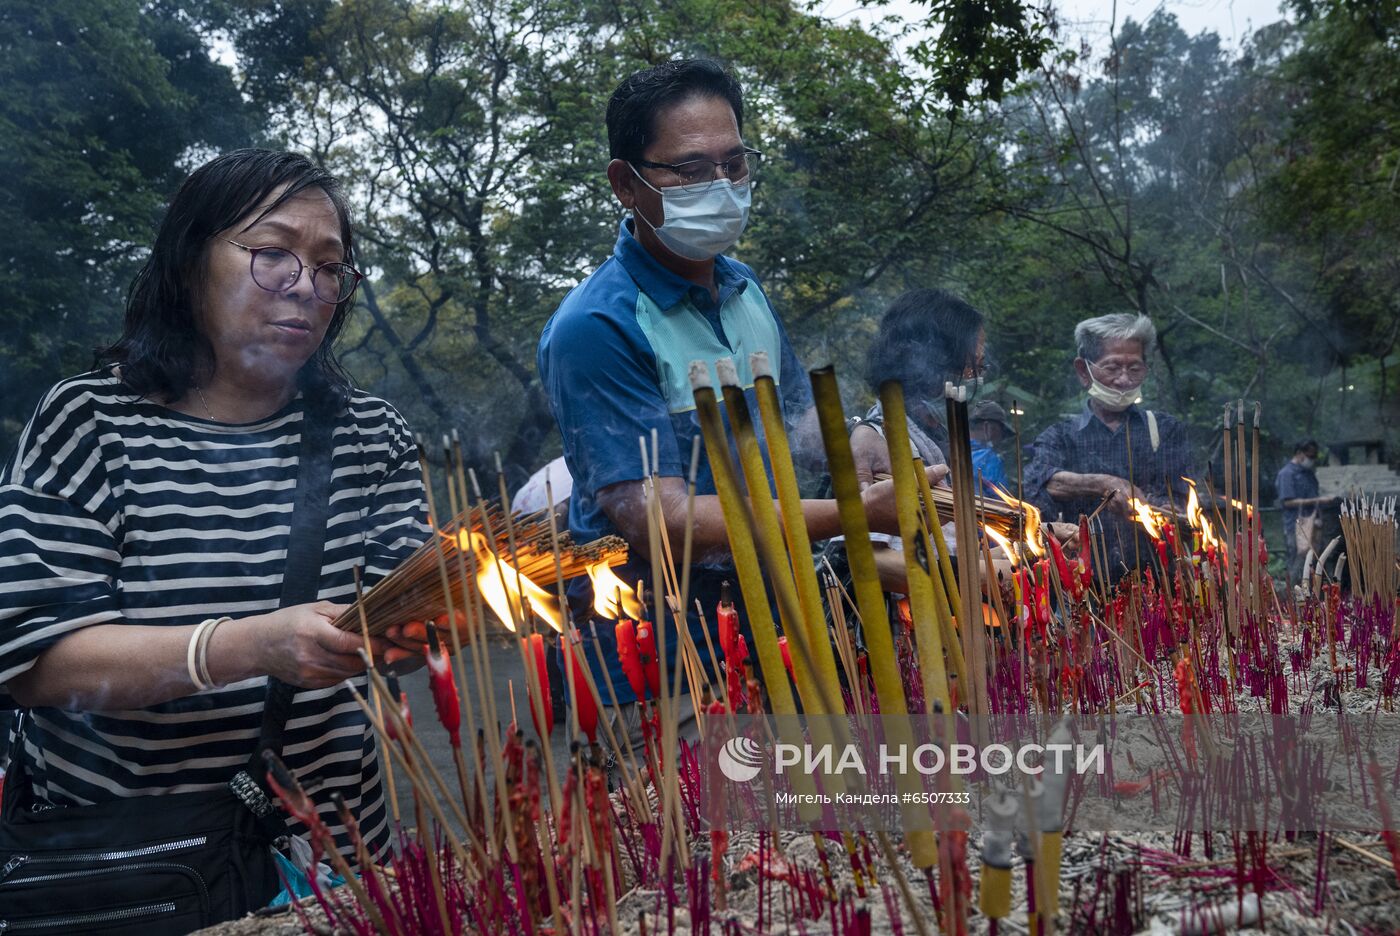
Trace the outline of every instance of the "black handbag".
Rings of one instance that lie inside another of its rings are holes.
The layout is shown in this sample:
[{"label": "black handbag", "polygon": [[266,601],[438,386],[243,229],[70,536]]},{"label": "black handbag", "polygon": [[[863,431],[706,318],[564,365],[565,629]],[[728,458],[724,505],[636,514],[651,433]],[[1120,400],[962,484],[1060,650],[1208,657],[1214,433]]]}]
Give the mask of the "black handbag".
[{"label": "black handbag", "polygon": [[[265,790],[264,750],[279,752],[295,688],[270,676],[260,736],[248,763],[223,790],[126,798],[87,806],[56,807],[34,801],[30,780],[15,757],[0,805],[0,933],[99,933],[107,936],[184,934],[264,907],[281,889],[272,847],[288,830]],[[306,412],[280,608],[316,600],[328,510],[332,418],[309,407]],[[23,712],[14,751],[22,750]]]}]

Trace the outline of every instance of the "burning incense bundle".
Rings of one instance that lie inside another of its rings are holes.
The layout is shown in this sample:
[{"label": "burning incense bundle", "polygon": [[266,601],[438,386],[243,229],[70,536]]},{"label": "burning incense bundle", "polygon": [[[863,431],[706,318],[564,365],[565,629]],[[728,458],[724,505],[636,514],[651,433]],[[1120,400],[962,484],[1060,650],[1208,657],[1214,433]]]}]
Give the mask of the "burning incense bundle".
[{"label": "burning incense bundle", "polygon": [[[562,627],[558,601],[550,586],[584,574],[606,574],[606,568],[626,561],[627,544],[618,537],[605,537],[583,545],[574,545],[566,533],[558,534],[560,562],[556,563],[548,514],[544,510],[515,518],[508,527],[499,503],[486,501],[463,511],[435,531],[442,543],[453,607],[462,608],[470,598],[467,581],[474,577],[470,591],[478,591],[511,630],[513,618],[523,617],[522,601],[557,630]],[[380,635],[392,625],[437,619],[448,611],[448,601],[442,586],[437,544],[430,539],[389,575],[367,592],[361,602],[370,635]],[[359,611],[352,606],[334,622],[342,630],[360,630]],[[518,583],[523,595],[509,595],[505,589]],[[514,551],[508,541],[507,529],[514,532]],[[469,557],[466,563],[456,561],[459,551]],[[497,564],[505,564],[504,575],[499,574]]]}]

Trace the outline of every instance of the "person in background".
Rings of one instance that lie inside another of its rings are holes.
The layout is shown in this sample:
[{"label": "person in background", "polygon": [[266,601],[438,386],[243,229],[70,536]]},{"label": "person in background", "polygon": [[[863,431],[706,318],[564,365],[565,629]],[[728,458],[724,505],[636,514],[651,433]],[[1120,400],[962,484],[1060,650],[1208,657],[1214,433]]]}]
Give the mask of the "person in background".
[{"label": "person in background", "polygon": [[1076,326],[1074,372],[1087,396],[1083,411],[1050,426],[1036,439],[1034,456],[1024,472],[1025,498],[1040,507],[1046,519],[1075,523],[1081,515],[1090,515],[1107,502],[1099,517],[1110,577],[1116,580],[1154,552],[1134,520],[1134,499],[1165,507],[1169,501],[1183,510],[1188,487],[1184,479],[1194,474],[1186,426],[1168,414],[1139,407],[1149,369],[1149,359],[1157,340],[1155,327],[1147,315],[1118,313],[1083,320]]},{"label": "person in background", "polygon": [[1007,476],[1002,458],[995,448],[1015,434],[1003,407],[991,400],[975,402],[969,412],[969,432],[971,440],[973,468],[974,474],[980,477],[984,493],[993,494],[993,486],[1015,493]]},{"label": "person in background", "polygon": [[1316,548],[1314,534],[1319,508],[1336,502],[1336,498],[1320,496],[1319,484],[1315,469],[1319,451],[1319,445],[1311,438],[1295,443],[1292,457],[1283,465],[1276,477],[1277,494],[1282,512],[1284,550],[1290,584],[1300,582],[1308,550]]},{"label": "person in background", "polygon": [[[948,435],[944,422],[946,410],[945,391],[947,382],[979,384],[985,365],[986,336],[983,313],[950,292],[939,289],[913,289],[896,298],[882,317],[878,334],[867,354],[866,378],[871,392],[877,395],[881,384],[891,380],[900,381],[906,402],[907,430],[913,452],[927,465],[947,465]],[[890,477],[885,420],[882,405],[877,401],[854,426],[850,436],[862,486]],[[902,593],[907,587],[905,563],[900,551],[901,541],[898,535],[872,534],[880,578],[887,591]]]},{"label": "person in background", "polygon": [[[819,447],[810,384],[753,269],[727,256],[745,230],[762,154],[744,143],[744,102],[739,82],[717,62],[701,59],[667,61],[630,75],[615,91],[605,112],[610,153],[607,175],[617,201],[628,216],[621,221],[613,254],[568,294],[544,328],[537,351],[538,369],[562,436],[564,456],[574,483],[569,505],[569,529],[577,542],[618,534],[631,546],[630,560],[614,571],[626,583],[651,578],[650,547],[640,440],[656,439],[657,494],[670,543],[684,542],[688,515],[687,479],[693,440],[701,435],[687,370],[697,359],[712,367],[718,358],[732,358],[752,410],[756,412],[749,355],[766,351],[796,455]],[[725,521],[707,459],[701,451],[692,531],[694,554],[687,625],[697,648],[708,646],[702,623],[692,607],[697,599],[712,624],[723,582],[735,580]],[[605,662],[622,711],[615,713],[637,744],[639,721],[635,697],[620,665],[612,625],[598,627],[597,658]],[[871,528],[889,533],[897,530],[892,483],[874,484],[862,494]],[[812,540],[828,539],[841,531],[833,500],[804,500],[803,508]],[[587,621],[593,600],[591,583],[585,577],[569,583],[569,602],[577,620]],[[667,669],[676,674],[677,634],[667,638]]]},{"label": "person in background", "polygon": [[[947,382],[980,384],[986,368],[986,338],[984,317],[980,311],[947,290],[922,288],[906,291],[893,301],[881,319],[877,334],[867,354],[866,377],[871,394],[878,395],[880,384],[892,380],[900,382],[904,392],[910,439],[915,454],[927,465],[947,464],[948,434],[944,422],[946,412],[945,389]],[[850,436],[863,486],[889,475],[888,455],[884,441],[884,414],[878,400],[857,423]]]}]

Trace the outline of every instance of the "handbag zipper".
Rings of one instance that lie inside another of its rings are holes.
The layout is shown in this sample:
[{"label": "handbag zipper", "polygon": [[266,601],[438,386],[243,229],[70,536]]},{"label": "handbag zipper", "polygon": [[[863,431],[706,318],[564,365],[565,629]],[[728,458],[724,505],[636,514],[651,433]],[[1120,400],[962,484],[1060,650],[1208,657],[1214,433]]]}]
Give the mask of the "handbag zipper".
[{"label": "handbag zipper", "polygon": [[187,865],[168,862],[141,862],[136,864],[110,867],[85,869],[77,871],[58,872],[22,878],[5,882],[1,886],[15,886],[64,880],[73,880],[122,872],[134,872],[148,870],[171,870],[191,875],[199,887],[202,907],[208,904],[208,888],[201,874],[195,869]]},{"label": "handbag zipper", "polygon": [[28,855],[17,855],[10,859],[0,870],[0,883],[4,881],[17,870],[31,860],[35,863],[54,864],[88,861],[99,861],[108,862],[167,853],[196,847],[207,844],[208,836],[198,836],[186,839],[131,849],[107,851],[93,851],[60,855],[45,855],[32,858]]},{"label": "handbag zipper", "polygon": [[163,902],[119,910],[66,916],[37,920],[12,922],[0,919],[0,935],[12,930],[17,931],[64,928],[122,921],[176,912],[175,902]]}]

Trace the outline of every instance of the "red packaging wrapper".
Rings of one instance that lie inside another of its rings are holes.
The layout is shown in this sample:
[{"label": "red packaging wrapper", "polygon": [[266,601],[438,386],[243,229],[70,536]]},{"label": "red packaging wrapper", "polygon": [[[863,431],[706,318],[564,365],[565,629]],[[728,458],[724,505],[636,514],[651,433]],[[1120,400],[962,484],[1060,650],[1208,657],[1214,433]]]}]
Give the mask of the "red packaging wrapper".
[{"label": "red packaging wrapper", "polygon": [[[639,621],[636,627],[636,644],[647,689],[654,698],[660,698],[660,675],[654,627],[651,621]],[[640,691],[637,698],[642,698]]]},{"label": "red packaging wrapper", "polygon": [[[431,692],[439,720],[448,733],[451,744],[454,748],[460,747],[460,732],[461,714],[459,697],[446,648],[433,641],[424,645]],[[432,644],[438,644],[434,650]]]},{"label": "red packaging wrapper", "polygon": [[615,627],[618,658],[628,682],[638,700],[646,699],[646,688],[639,648],[637,642],[635,625],[631,620],[621,619]]},{"label": "red packaging wrapper", "polygon": [[572,630],[569,639],[571,644],[567,662],[572,675],[572,692],[580,730],[588,737],[590,742],[596,742],[599,713],[596,700],[589,686],[585,672],[586,664],[583,659],[583,650],[577,630]]},{"label": "red packaging wrapper", "polygon": [[544,725],[540,724],[540,718],[533,698],[529,703],[530,712],[538,735],[545,741],[552,734],[553,726],[552,700],[549,685],[546,655],[548,651],[542,634],[532,634],[529,638],[529,657],[536,669],[538,697],[543,713]]}]

